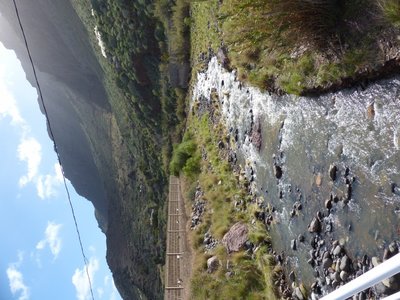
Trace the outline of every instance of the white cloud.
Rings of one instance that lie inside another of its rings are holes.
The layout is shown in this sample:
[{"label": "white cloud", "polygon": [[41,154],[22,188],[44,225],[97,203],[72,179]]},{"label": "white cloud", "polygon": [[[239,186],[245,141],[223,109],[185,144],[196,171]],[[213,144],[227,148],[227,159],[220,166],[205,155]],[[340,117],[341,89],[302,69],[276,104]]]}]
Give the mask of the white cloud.
[{"label": "white cloud", "polygon": [[21,127],[25,132],[29,130],[27,125],[25,121],[22,117],[19,110],[15,99],[10,92],[7,87],[4,83],[4,80],[0,80],[0,119],[7,117],[11,117],[11,124],[15,126]]},{"label": "white cloud", "polygon": [[20,161],[25,161],[28,167],[28,171],[26,175],[22,176],[19,181],[20,188],[24,186],[28,183],[31,182],[38,173],[38,171],[42,156],[41,153],[41,144],[34,138],[31,137],[27,138],[23,138],[17,149],[18,153],[18,157]]},{"label": "white cloud", "polygon": [[113,279],[112,280],[112,292],[110,298],[110,300],[114,300],[121,299],[119,296],[118,292]]},{"label": "white cloud", "polygon": [[49,198],[56,195],[56,187],[57,187],[63,182],[63,178],[61,168],[60,166],[57,162],[54,166],[54,171],[55,171],[54,175],[46,174],[48,175],[42,176],[43,175],[38,176],[37,182],[36,184],[37,192],[38,196],[42,199]]},{"label": "white cloud", "polygon": [[113,278],[108,275],[107,274],[104,278],[103,282],[104,286],[104,290],[107,290],[109,293],[109,300],[120,300],[121,298],[118,293],[117,289],[114,282]]},{"label": "white cloud", "polygon": [[[74,273],[72,277],[72,282],[75,287],[76,291],[76,295],[78,300],[86,300],[90,299],[90,287],[85,266],[81,269],[77,268]],[[97,271],[98,271],[99,267],[99,263],[97,259],[93,257],[91,257],[89,261],[88,267],[88,271],[92,285],[93,285],[94,281],[94,276]]]},{"label": "white cloud", "polygon": [[23,274],[18,270],[16,265],[14,264],[10,265],[7,269],[7,275],[9,282],[10,289],[13,295],[19,294],[19,300],[28,300],[29,298],[29,290],[28,286],[25,285],[23,278]]},{"label": "white cloud", "polygon": [[104,289],[100,287],[98,288],[97,289],[98,298],[102,299],[101,298],[103,297],[104,293]]},{"label": "white cloud", "polygon": [[56,224],[52,222],[48,222],[48,224],[45,231],[45,238],[37,243],[36,248],[36,249],[41,250],[42,250],[48,245],[52,254],[55,260],[61,250],[62,244],[62,240],[59,236],[59,232],[61,227],[62,227],[62,224]]}]

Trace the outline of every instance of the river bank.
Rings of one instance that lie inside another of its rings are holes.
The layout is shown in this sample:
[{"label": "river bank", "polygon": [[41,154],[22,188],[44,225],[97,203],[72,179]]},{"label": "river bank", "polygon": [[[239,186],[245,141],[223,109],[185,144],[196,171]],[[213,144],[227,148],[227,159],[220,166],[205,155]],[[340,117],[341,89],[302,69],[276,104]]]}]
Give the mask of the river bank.
[{"label": "river bank", "polygon": [[[269,95],[236,80],[236,73],[225,71],[214,57],[205,73],[200,73],[193,94],[193,106],[198,101],[210,102],[214,93],[220,101],[222,118],[236,144],[238,160],[253,186],[255,195],[264,199],[265,203],[274,207],[273,221],[269,220],[274,249],[285,253],[287,268],[303,270],[294,276],[310,287],[324,287],[329,290],[354,276],[360,268],[364,271],[372,266],[372,257],[379,257],[396,252],[397,247],[398,231],[395,227],[399,220],[398,169],[398,129],[400,125],[396,116],[400,115],[396,104],[399,99],[399,78],[379,82],[362,91],[357,89],[347,90],[317,98]],[[352,260],[352,272],[343,265],[350,273],[342,275],[346,280],[325,280],[331,273],[340,278],[340,273],[333,263],[347,255]],[[389,289],[380,289],[378,293],[390,292],[391,285]],[[340,245],[339,256],[332,253]]]}]

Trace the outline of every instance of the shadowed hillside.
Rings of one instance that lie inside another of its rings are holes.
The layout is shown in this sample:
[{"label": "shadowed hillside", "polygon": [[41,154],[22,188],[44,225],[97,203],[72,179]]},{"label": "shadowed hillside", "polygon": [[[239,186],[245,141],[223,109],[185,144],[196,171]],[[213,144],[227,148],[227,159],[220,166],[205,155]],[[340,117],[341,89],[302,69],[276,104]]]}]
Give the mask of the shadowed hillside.
[{"label": "shadowed hillside", "polygon": [[[151,299],[161,299],[162,287],[158,265],[163,262],[164,224],[163,220],[164,176],[162,172],[159,151],[161,145],[154,143],[158,113],[153,114],[153,124],[137,117],[135,110],[136,106],[129,102],[125,93],[110,83],[93,51],[87,31],[68,0],[40,0],[19,2],[19,9],[38,74],[50,120],[65,173],[79,194],[91,201],[95,208],[95,214],[100,227],[107,237],[107,259],[117,287],[122,297],[126,299],[136,299],[144,295]],[[35,86],[31,69],[12,5],[12,1],[1,1],[0,6],[0,40],[8,48],[15,50],[31,84]],[[159,104],[155,103],[149,108],[155,112],[159,110]],[[143,88],[141,96],[146,97],[151,95]],[[157,71],[152,79],[157,80]]]}]

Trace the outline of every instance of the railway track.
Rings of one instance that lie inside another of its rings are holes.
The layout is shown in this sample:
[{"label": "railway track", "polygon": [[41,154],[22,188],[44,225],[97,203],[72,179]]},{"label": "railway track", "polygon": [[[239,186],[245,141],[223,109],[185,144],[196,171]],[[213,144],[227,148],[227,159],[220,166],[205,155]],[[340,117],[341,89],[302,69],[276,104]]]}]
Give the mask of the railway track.
[{"label": "railway track", "polygon": [[165,300],[179,300],[183,299],[184,281],[182,278],[183,272],[185,254],[184,250],[186,235],[185,237],[184,210],[183,201],[180,192],[179,178],[170,175],[169,186],[168,213],[167,230],[166,266],[165,277]]}]

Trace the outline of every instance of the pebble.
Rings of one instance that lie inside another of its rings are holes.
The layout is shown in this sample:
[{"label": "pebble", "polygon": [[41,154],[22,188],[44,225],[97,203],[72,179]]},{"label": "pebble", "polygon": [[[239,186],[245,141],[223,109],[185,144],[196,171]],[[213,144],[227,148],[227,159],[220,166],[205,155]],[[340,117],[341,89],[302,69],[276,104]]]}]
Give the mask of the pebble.
[{"label": "pebble", "polygon": [[350,260],[348,256],[346,255],[344,255],[340,261],[340,265],[339,267],[341,271],[349,271],[350,265]]},{"label": "pebble", "polygon": [[291,271],[289,274],[289,278],[293,283],[295,280],[295,275],[294,271]]},{"label": "pebble", "polygon": [[283,171],[282,173],[282,168],[280,166],[274,165],[274,173],[276,178],[279,179],[282,177]]},{"label": "pebble", "polygon": [[294,240],[291,240],[291,249],[293,250],[297,250],[297,246],[296,239],[292,239]]},{"label": "pebble", "polygon": [[308,231],[314,233],[319,233],[321,230],[321,224],[320,220],[316,217],[315,216],[308,227]]},{"label": "pebble", "polygon": [[304,242],[305,240],[305,239],[304,235],[301,235],[301,233],[298,237],[299,242]]},{"label": "pebble", "polygon": [[296,287],[294,291],[294,295],[300,300],[304,300],[305,299],[303,294],[302,293],[300,288],[298,287]]},{"label": "pebble", "polygon": [[336,179],[337,172],[337,168],[336,165],[332,164],[331,166],[330,164],[329,171],[329,175],[332,181],[335,181]]},{"label": "pebble", "polygon": [[378,266],[381,262],[379,258],[374,256],[374,258],[373,256],[371,260],[373,267],[374,267]]},{"label": "pebble", "polygon": [[326,270],[331,267],[333,262],[331,258],[327,257],[328,258],[323,259],[322,264],[323,269]]},{"label": "pebble", "polygon": [[349,277],[349,274],[345,271],[341,271],[340,274],[340,279],[343,281],[347,281]]},{"label": "pebble", "polygon": [[325,202],[325,206],[329,211],[332,207],[332,200],[331,199],[327,199]]},{"label": "pebble", "polygon": [[334,248],[333,253],[334,256],[339,256],[340,253],[341,255],[342,249],[340,245],[338,245]]}]

